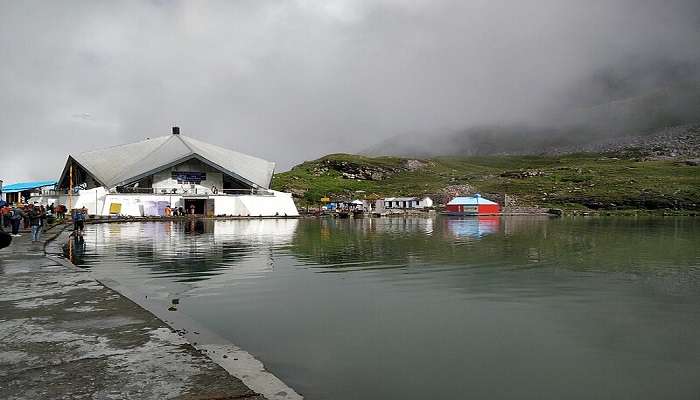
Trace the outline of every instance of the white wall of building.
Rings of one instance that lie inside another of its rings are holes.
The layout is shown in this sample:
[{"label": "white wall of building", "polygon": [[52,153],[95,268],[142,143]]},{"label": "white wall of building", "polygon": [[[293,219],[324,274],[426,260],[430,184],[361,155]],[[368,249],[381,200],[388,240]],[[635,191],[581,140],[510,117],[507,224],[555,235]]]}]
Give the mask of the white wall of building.
[{"label": "white wall of building", "polygon": [[[73,195],[71,200],[72,206],[71,208],[86,208],[89,214],[100,214],[104,207],[105,196],[107,195],[107,191],[102,187],[96,187],[98,188],[80,190],[79,192]],[[52,204],[57,205],[62,204],[68,206],[69,200],[69,196],[65,194],[59,195],[50,195],[41,193],[43,194],[31,196],[28,202],[30,203],[37,202],[46,206]],[[107,207],[107,212],[109,211],[109,207]]]},{"label": "white wall of building", "polygon": [[237,196],[247,211],[247,215],[252,217],[259,216],[299,216],[298,211],[293,201],[291,194],[282,192],[272,191],[274,195],[272,196]]},{"label": "white wall of building", "polygon": [[[158,202],[163,202],[173,207],[184,207],[184,197],[180,195],[132,194],[112,194],[101,188],[82,190],[72,198],[74,208],[87,208],[89,214],[105,216],[110,215],[110,208],[113,203],[121,204],[120,215],[129,216],[157,216]],[[229,195],[207,196],[214,201],[214,215],[219,216],[262,217],[283,216],[299,216],[298,211],[292,199],[291,194],[280,192],[272,191],[273,195]],[[59,196],[33,196],[29,202],[38,202],[45,205],[54,204],[68,204],[66,195]]]},{"label": "white wall of building", "polygon": [[247,213],[247,211],[241,202],[238,196],[216,196],[214,199],[214,214],[217,216],[221,216],[225,215],[232,216],[245,216]]},{"label": "white wall of building", "polygon": [[102,204],[104,204],[98,215],[110,215],[110,208],[113,203],[121,204],[121,215],[136,216],[155,216],[160,215],[155,211],[158,202],[163,202],[172,207],[184,206],[184,202],[182,202],[182,196],[176,195],[159,195],[145,194],[141,195],[119,194],[107,194]]}]

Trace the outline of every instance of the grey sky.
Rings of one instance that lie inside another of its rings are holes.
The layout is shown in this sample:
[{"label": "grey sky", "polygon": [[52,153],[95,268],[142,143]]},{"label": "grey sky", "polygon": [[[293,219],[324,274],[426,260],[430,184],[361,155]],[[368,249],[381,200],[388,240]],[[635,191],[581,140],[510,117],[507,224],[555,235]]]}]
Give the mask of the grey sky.
[{"label": "grey sky", "polygon": [[58,177],[67,154],[169,134],[171,124],[180,125],[184,134],[277,162],[279,170],[329,152],[358,151],[388,137],[409,132],[435,134],[477,124],[537,120],[561,103],[563,94],[601,68],[636,60],[695,61],[700,57],[700,15],[697,1],[601,0],[574,1],[558,0],[442,0],[194,1],[41,1],[37,2],[0,0],[0,135],[3,145],[0,178],[7,182]]}]

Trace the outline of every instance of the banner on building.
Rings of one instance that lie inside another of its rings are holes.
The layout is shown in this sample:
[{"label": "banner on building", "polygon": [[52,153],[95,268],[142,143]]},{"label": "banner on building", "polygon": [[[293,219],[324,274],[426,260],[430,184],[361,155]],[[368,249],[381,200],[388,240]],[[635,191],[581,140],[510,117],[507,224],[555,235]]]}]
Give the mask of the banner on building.
[{"label": "banner on building", "polygon": [[206,173],[202,172],[177,171],[172,171],[172,179],[176,180],[178,184],[201,184],[202,181],[206,180]]}]

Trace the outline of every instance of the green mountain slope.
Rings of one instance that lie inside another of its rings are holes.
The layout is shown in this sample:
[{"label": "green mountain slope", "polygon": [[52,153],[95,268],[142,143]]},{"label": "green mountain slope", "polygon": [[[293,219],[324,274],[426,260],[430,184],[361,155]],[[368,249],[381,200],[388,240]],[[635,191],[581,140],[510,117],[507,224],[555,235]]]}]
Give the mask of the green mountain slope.
[{"label": "green mountain slope", "polygon": [[321,197],[342,198],[368,198],[410,195],[415,196],[432,195],[440,204],[454,195],[479,192],[502,202],[505,194],[518,206],[557,207],[567,209],[600,209],[604,210],[645,209],[698,210],[700,203],[700,167],[678,160],[650,160],[610,154],[589,154],[559,156],[521,156],[443,157],[419,160],[396,157],[368,157],[346,154],[334,154],[298,165],[288,172],[277,174],[273,179],[273,189],[292,192],[300,205],[318,205]]}]

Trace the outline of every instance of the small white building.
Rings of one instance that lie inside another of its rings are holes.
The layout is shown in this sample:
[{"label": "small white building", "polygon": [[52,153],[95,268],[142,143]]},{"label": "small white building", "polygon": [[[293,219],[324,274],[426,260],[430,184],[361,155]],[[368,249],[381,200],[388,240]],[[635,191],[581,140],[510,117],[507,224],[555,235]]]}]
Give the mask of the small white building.
[{"label": "small white building", "polygon": [[433,206],[433,200],[429,197],[417,198],[419,197],[388,197],[386,198],[377,200],[375,203],[375,211],[380,213],[394,210],[398,211],[402,210],[419,209],[429,208]]},{"label": "small white building", "polygon": [[[95,215],[162,216],[166,207],[175,208],[181,207],[188,213],[211,216],[267,217],[299,216],[290,194],[269,190],[275,164],[271,162],[181,135],[178,127],[173,127],[172,135],[158,137],[134,143],[69,156],[56,186],[56,190],[31,199],[46,204],[65,204],[75,208],[86,207],[89,213]],[[71,197],[68,193],[73,188]]]}]

